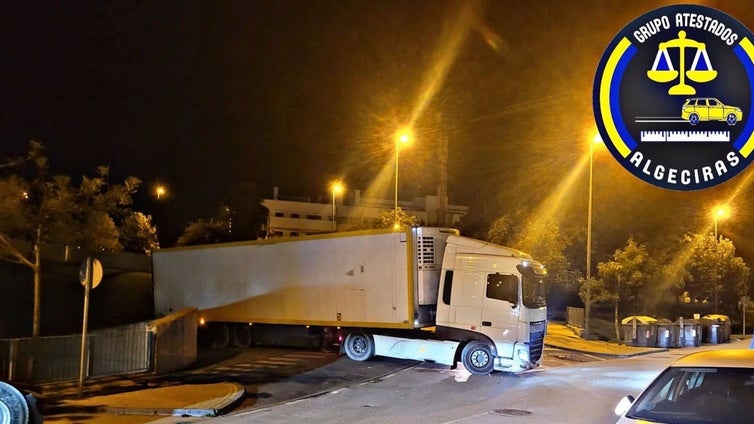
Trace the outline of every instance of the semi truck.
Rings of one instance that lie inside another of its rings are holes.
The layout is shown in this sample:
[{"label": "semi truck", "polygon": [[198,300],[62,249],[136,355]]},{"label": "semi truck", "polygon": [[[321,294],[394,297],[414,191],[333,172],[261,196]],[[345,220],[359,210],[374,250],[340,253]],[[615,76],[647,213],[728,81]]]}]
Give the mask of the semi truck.
[{"label": "semi truck", "polygon": [[525,252],[462,236],[453,228],[413,227],[400,229],[381,229],[186,247],[160,249],[152,253],[155,306],[158,317],[189,307],[198,308],[200,331],[207,331],[216,345],[253,345],[264,335],[282,340],[287,337],[303,337],[313,334],[339,349],[352,360],[367,361],[375,355],[432,362],[456,368],[460,362],[472,374],[488,374],[494,370],[518,373],[540,366],[546,328],[545,267]]}]

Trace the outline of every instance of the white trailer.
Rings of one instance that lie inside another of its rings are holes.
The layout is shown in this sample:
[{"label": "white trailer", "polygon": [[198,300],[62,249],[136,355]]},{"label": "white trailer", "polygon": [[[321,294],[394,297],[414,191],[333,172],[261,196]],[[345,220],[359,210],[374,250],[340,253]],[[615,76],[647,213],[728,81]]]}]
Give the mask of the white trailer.
[{"label": "white trailer", "polygon": [[251,345],[262,330],[273,328],[278,341],[287,335],[318,334],[330,341],[339,341],[342,349],[351,359],[363,361],[375,355],[431,361],[454,366],[460,361],[470,372],[486,374],[494,369],[517,372],[540,365],[546,321],[543,280],[546,274],[544,267],[526,254],[516,250],[460,236],[455,229],[416,227],[402,230],[390,229],[335,233],[313,236],[165,249],[152,252],[156,314],[163,315],[188,307],[198,307],[202,324],[213,333],[215,344]]}]

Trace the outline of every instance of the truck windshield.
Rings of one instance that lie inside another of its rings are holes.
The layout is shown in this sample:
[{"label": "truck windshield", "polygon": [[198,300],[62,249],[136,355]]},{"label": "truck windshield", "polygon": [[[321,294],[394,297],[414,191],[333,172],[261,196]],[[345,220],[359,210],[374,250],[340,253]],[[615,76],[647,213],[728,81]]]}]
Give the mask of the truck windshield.
[{"label": "truck windshield", "polygon": [[539,264],[534,265],[530,264],[527,266],[520,265],[517,267],[522,276],[522,298],[524,306],[528,308],[538,308],[546,306],[545,291],[545,280],[547,276],[547,272],[543,266]]}]

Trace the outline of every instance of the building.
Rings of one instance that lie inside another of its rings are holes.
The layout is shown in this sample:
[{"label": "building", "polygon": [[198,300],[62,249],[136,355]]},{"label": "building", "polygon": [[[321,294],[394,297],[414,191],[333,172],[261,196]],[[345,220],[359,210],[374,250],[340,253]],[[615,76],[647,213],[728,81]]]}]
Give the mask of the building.
[{"label": "building", "polygon": [[[277,236],[295,236],[361,229],[374,228],[380,225],[380,214],[394,211],[394,200],[375,199],[361,197],[360,189],[335,198],[334,202],[320,203],[305,197],[281,196],[278,187],[274,187],[273,199],[264,199],[262,203],[269,211],[268,233]],[[417,198],[410,202],[399,202],[398,206],[406,213],[417,217],[422,224],[435,225],[439,222],[438,213],[441,205],[438,196],[427,195]],[[453,205],[449,204],[446,209],[446,218],[445,225],[457,226],[468,211],[468,206]]]}]

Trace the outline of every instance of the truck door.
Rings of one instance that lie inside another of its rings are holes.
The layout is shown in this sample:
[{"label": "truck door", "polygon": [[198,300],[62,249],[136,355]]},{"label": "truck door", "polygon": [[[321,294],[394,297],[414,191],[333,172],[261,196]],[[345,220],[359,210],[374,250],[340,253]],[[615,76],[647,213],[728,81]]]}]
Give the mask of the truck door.
[{"label": "truck door", "polygon": [[[519,278],[517,274],[492,273],[487,274],[486,289],[483,305],[481,331],[496,341],[516,341],[518,334],[518,320],[520,312],[519,300]],[[498,352],[499,356],[512,357],[513,353],[513,343],[504,345],[511,348],[509,352]]]}]

